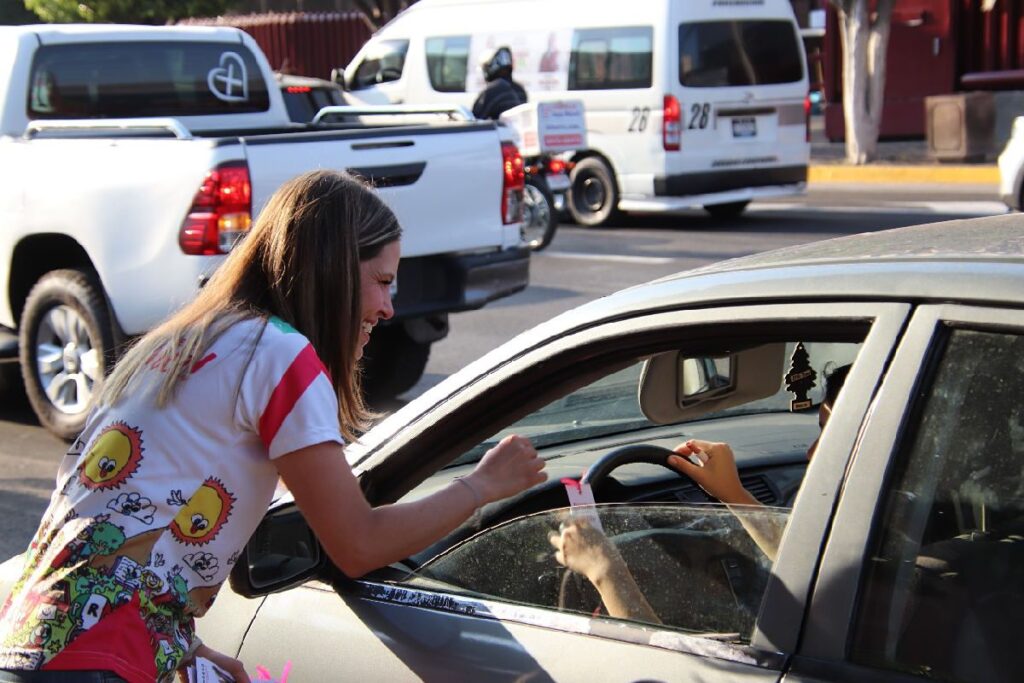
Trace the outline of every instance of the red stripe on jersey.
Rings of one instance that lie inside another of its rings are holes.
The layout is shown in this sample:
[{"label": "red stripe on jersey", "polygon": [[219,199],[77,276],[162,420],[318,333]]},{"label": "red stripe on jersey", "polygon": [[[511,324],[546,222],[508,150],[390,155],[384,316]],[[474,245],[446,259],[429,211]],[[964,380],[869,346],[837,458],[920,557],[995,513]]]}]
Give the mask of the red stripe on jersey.
[{"label": "red stripe on jersey", "polygon": [[204,366],[215,359],[217,357],[216,353],[211,353],[206,356],[193,364],[191,370],[191,374],[194,374]]},{"label": "red stripe on jersey", "polygon": [[327,376],[327,372],[312,346],[308,344],[295,358],[273,391],[259,422],[259,433],[265,447],[269,448],[282,424],[304,392],[320,374]]}]

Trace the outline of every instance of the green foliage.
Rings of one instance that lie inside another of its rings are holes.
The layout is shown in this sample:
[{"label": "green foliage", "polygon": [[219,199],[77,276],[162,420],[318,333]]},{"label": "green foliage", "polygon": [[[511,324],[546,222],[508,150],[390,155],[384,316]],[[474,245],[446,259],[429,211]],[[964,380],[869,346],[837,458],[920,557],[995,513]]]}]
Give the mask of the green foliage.
[{"label": "green foliage", "polygon": [[56,23],[82,22],[164,24],[188,17],[206,17],[221,15],[233,4],[231,0],[25,0],[25,6],[37,14],[42,21]]}]

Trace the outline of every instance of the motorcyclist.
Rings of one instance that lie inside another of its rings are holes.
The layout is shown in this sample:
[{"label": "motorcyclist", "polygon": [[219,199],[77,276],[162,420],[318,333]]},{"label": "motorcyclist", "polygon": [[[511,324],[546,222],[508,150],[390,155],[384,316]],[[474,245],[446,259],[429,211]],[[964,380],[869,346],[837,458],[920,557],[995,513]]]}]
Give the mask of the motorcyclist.
[{"label": "motorcyclist", "polygon": [[480,64],[487,84],[473,104],[472,112],[477,119],[497,119],[504,111],[527,102],[526,90],[512,79],[513,63],[512,52],[508,46],[500,46]]}]

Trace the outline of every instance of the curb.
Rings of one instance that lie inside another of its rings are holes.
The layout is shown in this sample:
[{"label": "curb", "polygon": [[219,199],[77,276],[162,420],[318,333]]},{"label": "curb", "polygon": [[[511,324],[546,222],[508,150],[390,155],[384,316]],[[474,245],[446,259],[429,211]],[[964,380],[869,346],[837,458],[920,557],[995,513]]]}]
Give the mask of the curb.
[{"label": "curb", "polygon": [[808,183],[862,183],[881,184],[904,183],[937,184],[999,184],[999,169],[994,165],[904,165],[870,164],[862,166],[854,166],[839,164],[811,164],[808,169]]}]

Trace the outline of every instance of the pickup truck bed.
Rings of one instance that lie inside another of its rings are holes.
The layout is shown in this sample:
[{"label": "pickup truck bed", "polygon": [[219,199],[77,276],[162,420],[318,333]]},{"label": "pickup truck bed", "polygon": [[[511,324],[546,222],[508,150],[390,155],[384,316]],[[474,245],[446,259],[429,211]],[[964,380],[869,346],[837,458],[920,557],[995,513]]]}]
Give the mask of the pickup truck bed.
[{"label": "pickup truck bed", "polygon": [[[281,182],[316,167],[346,170],[371,180],[404,227],[393,323],[376,331],[366,352],[367,386],[372,399],[388,398],[409,389],[422,374],[431,344],[447,334],[447,313],[476,308],[527,286],[529,257],[520,231],[522,180],[518,152],[494,123],[466,120],[443,110],[411,117],[407,111],[339,111],[317,123],[290,123],[277,82],[251,37],[232,28],[58,26],[0,28],[0,105],[0,214],[6,227],[0,234],[0,335],[0,358],[16,351],[30,401],[43,424],[66,439],[76,436],[100,380],[126,340],[143,333],[194,296]],[[172,85],[147,80],[150,73],[181,68],[183,61],[199,71],[165,76]],[[156,94],[140,101],[135,94],[148,88]]]}]

